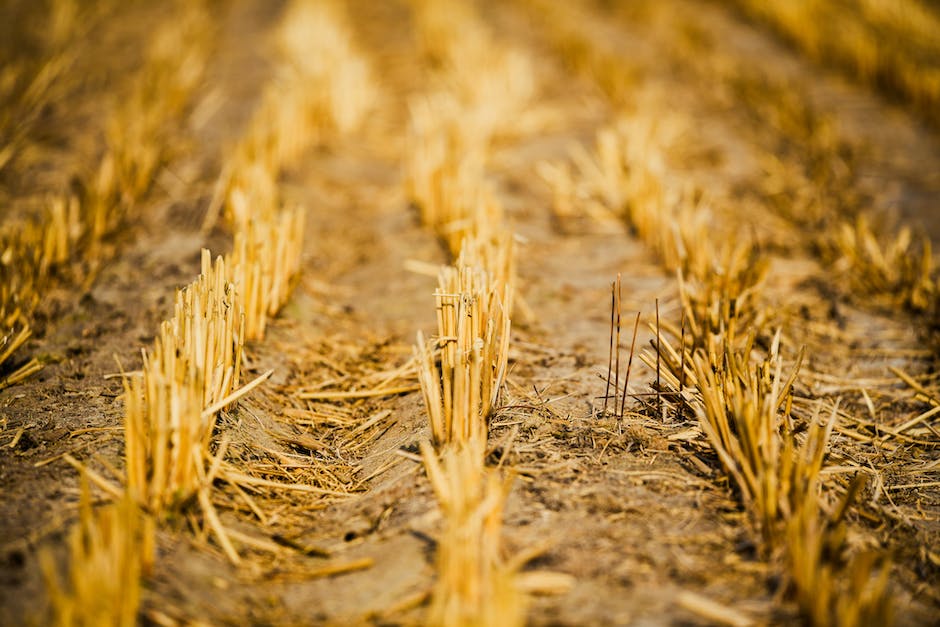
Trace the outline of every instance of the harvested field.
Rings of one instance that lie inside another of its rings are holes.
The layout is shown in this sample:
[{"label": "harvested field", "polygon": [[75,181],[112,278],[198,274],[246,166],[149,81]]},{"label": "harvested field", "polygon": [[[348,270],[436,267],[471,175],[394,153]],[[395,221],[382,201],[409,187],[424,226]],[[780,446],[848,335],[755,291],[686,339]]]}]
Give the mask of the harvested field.
[{"label": "harvested field", "polygon": [[789,1],[307,0],[139,3],[11,0],[0,7],[0,624],[346,624],[519,625],[698,624],[923,625],[940,623],[940,274],[935,251],[940,245],[940,7],[926,0]]}]

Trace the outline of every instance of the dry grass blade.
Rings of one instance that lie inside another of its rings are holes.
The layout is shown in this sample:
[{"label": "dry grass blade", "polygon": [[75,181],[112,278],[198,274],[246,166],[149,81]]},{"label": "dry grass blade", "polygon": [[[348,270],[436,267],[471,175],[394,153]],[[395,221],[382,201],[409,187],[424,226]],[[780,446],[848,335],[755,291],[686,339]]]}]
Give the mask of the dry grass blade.
[{"label": "dry grass blade", "polygon": [[680,606],[713,623],[734,627],[748,627],[756,623],[753,619],[733,608],[725,606],[701,595],[687,591],[683,591],[677,596],[677,601]]},{"label": "dry grass blade", "polygon": [[[33,358],[23,364],[18,366],[2,378],[0,378],[0,390],[15,385],[36,373],[42,369],[42,365],[37,359]],[[0,349],[4,351],[0,356],[0,369],[4,363],[19,347],[23,345],[30,336],[30,332],[28,328],[21,328],[19,332],[11,331],[11,334],[15,334],[12,340],[7,341],[10,335],[0,338]]]}]

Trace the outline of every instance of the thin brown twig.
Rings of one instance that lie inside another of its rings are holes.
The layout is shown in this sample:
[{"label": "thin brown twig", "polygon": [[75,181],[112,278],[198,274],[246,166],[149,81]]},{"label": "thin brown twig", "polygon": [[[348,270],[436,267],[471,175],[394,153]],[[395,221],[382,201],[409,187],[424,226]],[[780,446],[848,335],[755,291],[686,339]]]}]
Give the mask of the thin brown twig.
[{"label": "thin brown twig", "polygon": [[616,339],[615,343],[616,347],[615,370],[615,393],[614,398],[615,402],[614,413],[619,415],[623,411],[618,412],[617,401],[618,396],[616,392],[619,390],[620,356],[621,311],[622,288],[621,281],[621,275],[619,272],[615,283],[616,289],[616,297],[615,301],[616,305]]},{"label": "thin brown twig", "polygon": [[610,387],[610,376],[612,371],[614,350],[615,345],[614,340],[615,301],[614,283],[612,281],[611,286],[610,326],[609,339],[609,353],[607,375],[606,380],[607,384],[605,389],[603,413],[606,415],[608,406]]},{"label": "thin brown twig", "polygon": [[633,360],[635,352],[636,341],[638,334],[638,328],[641,316],[640,312],[637,312],[633,333],[624,384],[621,402],[621,412],[619,418],[622,419],[624,414],[627,394]]}]

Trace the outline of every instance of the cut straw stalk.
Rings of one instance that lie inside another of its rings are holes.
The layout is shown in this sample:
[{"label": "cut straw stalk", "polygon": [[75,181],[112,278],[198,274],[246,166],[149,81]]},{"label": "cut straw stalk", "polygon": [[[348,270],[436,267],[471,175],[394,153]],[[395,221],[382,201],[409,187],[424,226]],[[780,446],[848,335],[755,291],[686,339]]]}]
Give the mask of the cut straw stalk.
[{"label": "cut straw stalk", "polygon": [[736,0],[736,4],[751,15],[767,23],[814,59],[838,66],[860,80],[900,97],[935,125],[940,124],[940,72],[935,64],[928,62],[940,55],[940,18],[926,6],[914,0],[862,0],[850,8],[836,3],[814,2],[791,2],[787,0]]},{"label": "cut straw stalk", "polygon": [[[788,401],[799,363],[790,377],[782,379],[782,360],[776,352],[779,336],[767,361],[752,369],[744,359],[750,352],[750,344],[739,352],[727,349],[720,358],[726,366],[717,373],[711,368],[712,361],[699,351],[693,359],[694,375],[692,382],[701,393],[702,405],[698,407],[699,423],[726,469],[735,479],[741,490],[746,505],[753,513],[766,546],[772,549],[779,533],[778,522],[793,510],[789,499],[805,487],[804,480],[816,480],[832,421],[823,436],[807,439],[806,443],[814,452],[811,467],[804,473],[794,465],[796,443],[790,431],[792,422]],[[790,476],[791,468],[797,476]]]},{"label": "cut straw stalk", "polygon": [[[267,376],[237,391],[245,326],[244,307],[251,307],[252,329],[263,335],[265,316],[274,314],[288,298],[291,277],[298,271],[303,228],[303,212],[297,209],[259,226],[250,223],[238,247],[231,279],[221,258],[213,267],[207,250],[203,252],[202,272],[197,281],[177,294],[174,318],[164,323],[151,355],[145,353],[142,377],[125,380],[126,418],[125,422],[127,490],[122,506],[135,510],[113,523],[83,523],[83,537],[73,551],[73,573],[83,573],[90,567],[109,578],[108,586],[100,585],[107,611],[102,612],[89,594],[101,591],[79,584],[98,581],[85,575],[73,579],[73,590],[63,592],[51,576],[47,579],[58,617],[63,624],[136,624],[140,569],[130,556],[152,555],[152,526],[141,543],[115,548],[109,537],[133,533],[141,516],[136,509],[139,502],[157,516],[197,498],[205,519],[232,562],[240,561],[210,501],[209,490],[224,456],[225,442],[212,458],[209,448],[217,411]],[[145,192],[159,164],[162,147],[154,141],[162,126],[160,115],[133,117],[133,104],[121,112],[131,117],[117,126],[130,128],[131,144],[113,144],[102,165],[91,196],[80,214],[91,257],[96,258],[102,237],[122,222],[133,202]],[[173,33],[158,33],[157,45],[152,53],[151,74],[144,77],[140,90],[155,88],[159,94],[155,109],[179,110],[192,84],[198,80],[203,60],[194,50],[183,45],[188,41],[208,41],[192,22],[174,25]],[[66,255],[60,230],[66,226],[62,206],[55,206],[52,223],[62,228],[45,240],[44,254],[60,263]],[[180,50],[195,54],[178,64]],[[198,23],[200,7],[188,13]],[[102,559],[116,565],[109,571],[100,563]],[[248,297],[236,294],[236,283]],[[141,104],[153,101],[142,97]]]},{"label": "cut straw stalk", "polygon": [[[940,300],[940,280],[934,267],[929,239],[926,235],[916,236],[908,226],[895,227],[889,217],[872,211],[870,199],[860,192],[859,159],[867,150],[850,135],[840,130],[838,111],[820,109],[810,99],[802,98],[789,81],[767,73],[740,54],[716,46],[703,49],[700,38],[686,38],[685,43],[671,47],[677,58],[711,86],[717,81],[725,85],[750,112],[754,129],[762,144],[770,143],[781,148],[759,155],[767,174],[759,185],[764,205],[797,229],[797,242],[812,241],[810,249],[831,271],[830,284],[844,298],[872,305],[891,307],[902,306],[921,314],[936,311]],[[882,0],[864,0],[861,22],[866,22],[875,14],[882,16],[874,21],[886,25],[913,6],[912,2],[900,0],[898,14],[882,10],[893,3]],[[805,2],[795,6],[793,15],[803,19],[817,11],[842,13],[832,5]],[[927,30],[940,30],[940,20],[933,18],[922,25]],[[781,11],[781,1],[766,3],[771,14]],[[807,28],[811,31],[836,22],[823,20]],[[935,72],[936,83],[931,87],[940,97],[940,72]],[[866,36],[860,31],[852,34],[862,42]],[[738,0],[753,9],[758,3]],[[819,193],[804,193],[812,187]],[[905,43],[915,41],[906,36]]]},{"label": "cut straw stalk", "polygon": [[154,528],[153,519],[143,514],[134,500],[127,494],[115,503],[93,511],[87,481],[83,480],[79,523],[71,529],[68,540],[69,562],[65,583],[61,580],[54,558],[48,550],[40,551],[40,563],[50,600],[52,624],[65,626],[84,625],[111,625],[129,627],[137,624],[137,613],[141,596],[139,577],[151,569],[154,553]]},{"label": "cut straw stalk", "polygon": [[[762,550],[768,558],[781,560],[786,573],[785,589],[794,597],[805,617],[814,625],[883,624],[890,612],[886,589],[888,566],[883,556],[863,551],[847,558],[843,517],[858,487],[851,488],[833,516],[826,516],[821,498],[821,478],[826,450],[838,413],[835,407],[827,420],[821,422],[818,413],[810,417],[807,434],[800,442],[792,413],[792,391],[801,358],[788,378],[783,377],[778,334],[772,343],[769,356],[756,364],[751,361],[754,354],[753,335],[738,349],[720,342],[721,351],[683,348],[684,358],[662,337],[658,349],[674,387],[682,375],[696,393],[692,402],[700,425],[726,472],[732,477],[761,539]],[[644,360],[651,365],[653,358],[644,354]],[[688,402],[688,395],[678,402]]]},{"label": "cut straw stalk", "polygon": [[149,190],[159,169],[168,158],[170,146],[166,142],[167,129],[185,113],[191,95],[202,78],[213,38],[211,20],[203,1],[175,3],[176,17],[155,32],[148,51],[143,70],[137,77],[130,94],[122,100],[109,121],[107,136],[107,150],[80,206],[80,221],[71,231],[76,234],[90,261],[97,264],[104,253],[103,239],[126,225],[126,221],[136,215],[136,205]]},{"label": "cut straw stalk", "polygon": [[[155,35],[145,62],[128,97],[123,100],[110,121],[106,152],[94,177],[83,186],[89,191],[80,199],[69,195],[54,196],[38,222],[28,224],[16,231],[0,234],[0,339],[0,368],[23,343],[23,332],[29,332],[29,321],[42,293],[46,288],[53,270],[73,260],[94,266],[103,260],[102,240],[122,227],[137,203],[147,191],[167,153],[165,139],[167,127],[182,115],[191,92],[202,75],[209,41],[207,16],[200,2],[185,3],[181,18],[161,27]],[[76,30],[74,8],[66,9],[70,2],[56,2],[53,17],[61,36],[67,30]],[[39,361],[30,360],[0,379],[0,389],[19,382],[41,369]],[[50,81],[55,77],[41,73],[37,80]],[[34,103],[38,111],[41,97],[34,93],[30,98],[40,98]],[[46,66],[50,72],[57,66]]]},{"label": "cut straw stalk", "polygon": [[531,62],[525,54],[494,39],[483,21],[469,4],[457,1],[416,0],[413,5],[417,30],[428,60],[439,65],[453,91],[435,93],[411,101],[405,181],[406,194],[419,208],[423,222],[438,234],[455,260],[465,248],[465,239],[475,238],[482,243],[502,236],[502,209],[482,185],[486,153],[493,138],[502,133],[514,132],[535,91]]},{"label": "cut straw stalk", "polygon": [[204,415],[204,409],[228,398],[238,384],[243,338],[243,320],[233,285],[226,282],[226,267],[221,257],[212,265],[208,251],[203,251],[201,275],[193,284],[177,293],[174,317],[161,325],[161,333],[150,354],[145,353],[142,378],[125,379],[126,418],[125,422],[127,485],[129,493],[156,514],[179,507],[197,494],[200,487],[199,469],[209,455],[209,446],[215,415]]},{"label": "cut straw stalk", "polygon": [[441,462],[428,444],[422,444],[422,455],[429,479],[433,487],[445,520],[443,534],[438,544],[437,563],[438,578],[434,586],[428,623],[447,627],[497,625],[523,625],[525,616],[525,599],[516,584],[516,574],[502,559],[500,553],[500,532],[502,513],[509,483],[499,477],[497,472],[484,469],[485,438],[474,437],[464,442],[445,447]]},{"label": "cut straw stalk", "polygon": [[[161,324],[161,333],[150,354],[145,353],[141,376],[124,379],[126,411],[125,423],[127,488],[129,494],[157,517],[180,510],[194,501],[199,503],[206,523],[231,561],[238,564],[239,557],[213,507],[209,491],[221,468],[226,448],[224,441],[213,455],[210,448],[218,412],[249,392],[271,375],[271,370],[238,389],[245,324],[242,301],[235,284],[227,281],[227,266],[221,257],[213,265],[208,251],[203,251],[201,275],[195,282],[177,294],[174,318]],[[239,483],[233,476],[225,475],[228,481]],[[286,485],[285,489],[299,489],[293,485]]]},{"label": "cut straw stalk", "polygon": [[415,355],[418,362],[419,378],[430,417],[433,437],[438,444],[463,441],[473,437],[486,437],[486,421],[495,402],[507,369],[510,322],[504,302],[509,298],[507,286],[500,292],[488,273],[480,267],[459,266],[441,268],[438,288],[435,294],[438,320],[438,344],[440,348],[440,369],[436,364],[434,351],[419,332]]},{"label": "cut straw stalk", "polygon": [[[238,390],[243,342],[262,338],[268,317],[275,315],[289,297],[293,279],[299,271],[303,239],[304,209],[279,210],[276,205],[276,179],[280,169],[297,158],[310,140],[309,127],[296,128],[285,122],[308,117],[312,112],[308,100],[316,94],[316,86],[299,76],[285,93],[288,110],[277,109],[280,102],[268,97],[247,139],[241,146],[222,186],[235,228],[235,248],[228,264],[221,258],[213,265],[207,251],[203,252],[202,274],[192,285],[178,293],[174,317],[164,324],[151,354],[145,354],[142,378],[125,379],[128,492],[157,514],[198,499],[207,521],[233,563],[239,560],[212,507],[208,490],[222,462],[224,445],[213,458],[209,450],[217,412],[266,378],[270,372]],[[327,5],[297,2],[285,18],[284,47],[288,64],[303,65],[310,46],[291,34],[298,20],[330,35],[331,44],[346,34]],[[238,185],[245,181],[262,181],[260,196],[247,194]],[[309,79],[313,69],[298,69]],[[323,44],[322,37],[306,40]],[[339,123],[349,126],[347,117]]]},{"label": "cut straw stalk", "polygon": [[253,119],[248,133],[236,148],[234,157],[227,164],[205,223],[206,228],[213,226],[221,208],[236,231],[248,229],[251,221],[274,223],[280,207],[277,181],[282,172],[300,159],[305,151],[327,130],[334,129],[341,134],[350,134],[359,128],[378,99],[378,92],[371,68],[357,48],[341,3],[329,1],[292,0],[281,20],[278,36],[281,59],[279,70],[282,79],[264,91],[260,108]]},{"label": "cut straw stalk", "polygon": [[613,414],[622,419],[626,410],[626,403],[641,314],[637,311],[626,368],[623,386],[620,385],[620,336],[622,316],[622,289],[621,276],[618,272],[617,279],[611,285],[611,308],[609,357],[604,398],[603,414],[607,414],[609,401],[611,397],[611,389],[613,389]]},{"label": "cut straw stalk", "polygon": [[245,314],[245,334],[247,341],[263,339],[269,317],[275,316],[288,300],[301,267],[304,237],[305,210],[301,207],[282,211],[270,218],[261,217],[249,220],[244,229],[236,229],[229,276],[240,297]]},{"label": "cut straw stalk", "polygon": [[[509,484],[484,469],[487,421],[506,373],[510,324],[507,305],[511,297],[511,274],[502,282],[481,265],[469,263],[482,258],[480,245],[469,239],[455,266],[442,267],[436,297],[440,369],[436,362],[435,345],[427,343],[419,332],[415,352],[419,378],[435,442],[443,451],[443,466],[429,445],[422,444],[423,459],[445,519],[444,533],[437,546],[438,579],[434,589],[428,623],[436,625],[520,625],[524,623],[524,596],[517,585],[515,570],[505,565],[498,554],[502,507]],[[511,263],[501,263],[504,273],[510,273]],[[512,254],[504,251],[504,260]]]},{"label": "cut straw stalk", "polygon": [[161,325],[161,332],[150,354],[144,354],[143,376],[125,380],[126,416],[125,426],[128,490],[155,514],[178,506],[196,494],[199,484],[196,466],[209,456],[209,445],[216,415],[204,416],[204,409],[230,396],[239,382],[242,346],[244,337],[241,309],[232,284],[226,282],[226,267],[221,257],[212,265],[208,251],[203,251],[203,272],[195,282],[177,293],[174,317]]},{"label": "cut straw stalk", "polygon": [[[312,87],[298,79],[286,93],[290,110],[275,109],[276,101],[267,97],[247,139],[240,147],[226,177],[227,206],[235,226],[234,250],[228,263],[220,257],[213,267],[208,251],[204,251],[202,273],[197,281],[177,295],[174,318],[163,324],[151,355],[146,354],[142,378],[125,379],[127,406],[126,422],[128,490],[157,514],[198,499],[208,523],[232,562],[239,559],[212,506],[208,489],[222,461],[223,447],[213,459],[209,449],[217,412],[266,378],[270,373],[237,390],[244,340],[262,338],[268,321],[286,302],[300,269],[305,213],[304,209],[278,210],[276,180],[279,170],[298,156],[310,140],[309,127],[295,128],[284,122],[307,116]],[[293,54],[288,63],[303,63],[296,39],[285,43],[285,50]],[[261,183],[253,194],[246,193],[239,185],[247,180]],[[291,11],[305,10],[309,3],[295,2]],[[329,31],[331,24],[318,24]]]},{"label": "cut straw stalk", "polygon": [[440,270],[435,295],[439,337],[429,344],[419,332],[415,353],[419,377],[435,443],[442,451],[442,465],[428,445],[422,445],[425,464],[445,518],[444,534],[438,545],[438,580],[433,592],[429,623],[441,625],[523,624],[525,600],[516,582],[515,570],[501,563],[498,546],[501,511],[507,485],[484,469],[487,421],[506,373],[514,276],[512,237],[503,224],[502,208],[483,185],[485,153],[492,138],[516,118],[531,97],[532,73],[524,56],[497,46],[468,4],[457,2],[430,2],[419,0],[414,3],[416,19],[429,57],[436,57],[458,89],[456,94],[438,95],[412,102],[409,159],[406,163],[406,192],[420,210],[422,221],[440,237],[455,263]]},{"label": "cut straw stalk", "polygon": [[[771,357],[754,371],[750,370],[754,337],[740,335],[741,329],[761,329],[763,313],[756,301],[765,268],[753,243],[721,248],[713,246],[712,220],[701,204],[686,202],[666,185],[665,158],[648,159],[649,155],[664,155],[669,137],[652,126],[623,125],[599,135],[595,157],[575,152],[575,161],[591,196],[626,218],[637,233],[659,256],[664,266],[679,273],[683,302],[682,351],[665,348],[656,325],[656,356],[645,359],[659,373],[662,360],[668,363],[671,384],[678,390],[690,381],[699,395],[696,409],[700,423],[727,472],[735,479],[769,556],[781,553],[792,557],[805,549],[794,542],[798,532],[788,530],[799,521],[823,521],[819,498],[818,475],[829,430],[811,429],[811,436],[800,450],[793,435],[789,407],[781,414],[781,403],[788,398],[796,374],[782,381],[776,340]],[[885,589],[868,590],[869,597],[852,596],[862,588],[840,588],[792,559],[786,561],[790,589],[808,618],[822,620],[808,600],[819,585],[825,587],[825,595],[862,616],[881,616]],[[545,168],[558,193],[575,194],[577,187],[565,178],[566,168]],[[836,568],[821,550],[800,557],[820,567]],[[850,576],[868,583],[871,571],[859,570]],[[809,481],[813,497],[807,502],[800,490]],[[658,382],[657,398],[662,402],[664,387]],[[572,198],[559,198],[559,205],[571,205]],[[827,529],[821,522],[803,528]],[[687,326],[692,349],[685,348]],[[842,550],[831,532],[826,537]]]}]

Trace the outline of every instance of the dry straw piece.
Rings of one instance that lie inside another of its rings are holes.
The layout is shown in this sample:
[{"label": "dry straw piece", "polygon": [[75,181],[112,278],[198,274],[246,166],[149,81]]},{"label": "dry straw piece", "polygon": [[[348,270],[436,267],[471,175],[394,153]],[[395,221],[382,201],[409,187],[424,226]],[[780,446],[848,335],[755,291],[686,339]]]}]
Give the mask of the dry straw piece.
[{"label": "dry straw piece", "polygon": [[[16,320],[4,324],[0,329],[3,334],[0,338],[0,369],[10,359],[15,352],[27,342],[32,333],[28,324],[19,320],[17,315]],[[37,359],[33,358],[24,363],[17,366],[9,373],[0,378],[0,390],[15,385],[31,376],[42,369],[42,365]],[[10,320],[14,316],[9,316],[6,320]]]}]

